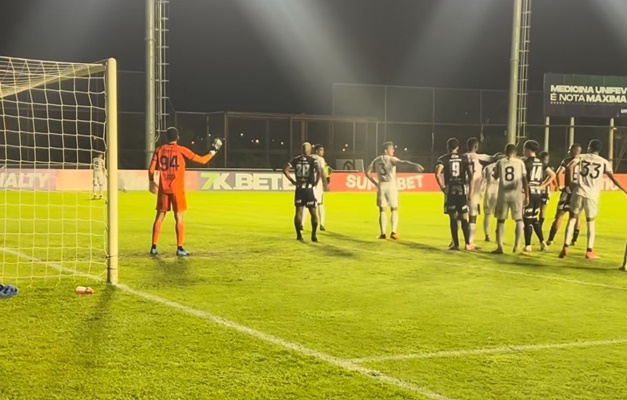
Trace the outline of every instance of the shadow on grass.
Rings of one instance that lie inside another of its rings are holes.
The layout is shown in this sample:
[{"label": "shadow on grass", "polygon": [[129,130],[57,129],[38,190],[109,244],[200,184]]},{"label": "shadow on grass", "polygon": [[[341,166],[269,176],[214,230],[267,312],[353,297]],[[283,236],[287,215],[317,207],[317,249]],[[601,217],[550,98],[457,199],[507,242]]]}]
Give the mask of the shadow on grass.
[{"label": "shadow on grass", "polygon": [[175,287],[187,287],[192,285],[197,282],[190,271],[190,260],[184,257],[164,258],[159,256],[151,258],[155,267],[155,272],[153,275],[153,281],[160,285]]},{"label": "shadow on grass", "polygon": [[[116,290],[113,286],[103,285],[95,289],[100,292],[93,296],[84,296],[79,301],[83,307],[87,307],[91,304],[89,312],[84,314],[77,310],[78,324],[74,329],[73,340],[74,349],[62,355],[59,364],[68,363],[63,357],[71,358],[70,364],[78,364],[80,368],[71,368],[67,370],[75,372],[76,376],[72,376],[69,380],[77,382],[85,379],[95,382],[99,382],[99,371],[103,371],[99,366],[107,362],[106,350],[108,346],[108,337],[112,320],[112,314],[111,307]],[[95,304],[89,303],[97,295],[99,301]],[[80,371],[90,371],[87,378]],[[62,381],[67,380],[69,376],[65,375],[61,377]]]},{"label": "shadow on grass", "polygon": [[[598,265],[595,261],[579,260],[569,258],[562,260],[558,259],[557,253],[553,254],[553,252],[539,253],[541,256],[528,255],[528,256],[510,253],[506,253],[502,255],[495,255],[481,251],[472,253],[477,258],[488,260],[492,263],[498,263],[500,267],[505,268],[512,267],[520,267],[526,269],[541,270],[575,270],[583,272],[589,272],[593,274],[616,274],[620,272],[617,268],[611,268]],[[550,259],[547,257],[554,257],[555,259]]]},{"label": "shadow on grass", "polygon": [[329,244],[324,243],[314,244],[320,248],[318,249],[327,256],[331,257],[346,258],[358,258],[357,254],[351,251]]},{"label": "shadow on grass", "polygon": [[353,237],[342,234],[331,232],[326,232],[326,235],[342,241],[349,242],[354,244],[372,246],[373,243],[384,242],[388,242],[398,246],[408,247],[407,248],[439,255],[442,254],[448,254],[451,252],[445,248],[441,248],[421,243],[398,240],[399,241],[391,240],[384,241],[374,238],[374,236],[372,240],[366,240]]}]

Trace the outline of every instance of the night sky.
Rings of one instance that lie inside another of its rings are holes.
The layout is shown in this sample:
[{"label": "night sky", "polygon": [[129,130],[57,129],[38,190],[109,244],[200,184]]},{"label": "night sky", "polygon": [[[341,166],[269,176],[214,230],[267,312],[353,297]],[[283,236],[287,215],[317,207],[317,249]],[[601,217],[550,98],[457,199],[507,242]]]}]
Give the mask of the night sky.
[{"label": "night sky", "polygon": [[[331,82],[343,82],[496,89],[507,89],[513,0],[171,0],[171,96],[175,109],[190,111],[263,111],[301,113],[331,113]],[[144,0],[3,0],[0,4],[0,55],[84,62],[116,57],[121,70],[142,71],[144,67]],[[534,0],[531,67],[531,88],[540,89],[543,72],[627,75],[627,0]],[[143,77],[137,75],[137,90],[142,90]],[[141,109],[141,102],[132,106]]]}]

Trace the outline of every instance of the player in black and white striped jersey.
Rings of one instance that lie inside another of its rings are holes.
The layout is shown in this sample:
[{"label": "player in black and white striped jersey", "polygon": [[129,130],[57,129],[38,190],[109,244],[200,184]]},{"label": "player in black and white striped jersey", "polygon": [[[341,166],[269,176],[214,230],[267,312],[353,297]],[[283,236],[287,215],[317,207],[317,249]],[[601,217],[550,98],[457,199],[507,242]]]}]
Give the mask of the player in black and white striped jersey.
[{"label": "player in black and white striped jersey", "polygon": [[547,247],[539,221],[539,216],[543,203],[543,195],[545,190],[555,178],[555,173],[541,160],[536,155],[539,149],[539,143],[534,140],[528,140],[523,145],[525,156],[525,164],[527,181],[529,186],[529,202],[524,211],[523,221],[525,226],[524,230],[525,238],[525,243],[524,252],[531,252],[531,241],[534,231],[540,242],[541,250],[545,251]]}]

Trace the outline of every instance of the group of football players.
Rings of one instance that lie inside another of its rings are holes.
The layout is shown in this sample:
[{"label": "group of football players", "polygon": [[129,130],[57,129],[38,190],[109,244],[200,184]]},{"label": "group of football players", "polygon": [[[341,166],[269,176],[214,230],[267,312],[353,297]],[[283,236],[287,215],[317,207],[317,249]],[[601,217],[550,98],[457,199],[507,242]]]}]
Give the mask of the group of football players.
[{"label": "group of football players", "polygon": [[[464,239],[464,248],[469,251],[476,251],[475,240],[477,221],[483,199],[485,241],[490,242],[490,222],[493,215],[497,221],[495,254],[504,254],[504,225],[509,216],[515,223],[515,238],[513,252],[518,253],[524,235],[523,252],[531,252],[534,232],[543,252],[554,241],[564,215],[569,214],[564,243],[559,258],[567,257],[569,247],[576,243],[579,233],[581,211],[585,212],[587,228],[586,258],[595,259],[594,245],[599,198],[605,174],[623,193],[627,191],[614,176],[611,163],[599,155],[602,148],[601,140],[591,140],[585,154],[579,144],[573,144],[569,150],[569,156],[562,161],[556,172],[550,169],[548,152],[541,152],[538,142],[530,139],[523,144],[524,157],[518,158],[516,145],[508,143],[503,152],[493,155],[479,154],[479,139],[468,138],[465,154],[460,151],[460,143],[455,137],[447,140],[447,153],[438,159],[435,168],[435,178],[444,196],[444,211],[449,217],[451,237],[450,250],[460,250],[459,231],[460,225]],[[169,143],[157,149],[152,161],[149,176],[152,191],[158,195],[157,214],[153,228],[152,254],[157,255],[157,243],[162,222],[166,212],[173,208],[176,214],[177,255],[188,255],[183,246],[184,229],[182,220],[186,205],[184,190],[185,160],[203,164],[207,163],[223,143],[218,139],[207,156],[200,156],[177,144],[179,131],[171,127],[167,134]],[[311,241],[318,242],[317,230],[325,230],[324,192],[328,190],[328,176],[323,146],[304,143],[300,154],[287,163],[283,169],[284,176],[295,186],[295,208],[294,227],[298,241],[303,241],[304,211],[306,207],[311,215]],[[387,239],[387,208],[391,216],[391,239],[398,240],[399,206],[399,191],[396,178],[397,165],[411,166],[418,172],[425,171],[421,165],[395,157],[395,144],[387,142],[382,145],[383,152],[371,162],[365,172],[366,177],[377,189],[377,203],[379,214],[380,239]],[[554,187],[561,192],[555,217],[551,226],[548,241],[544,238],[543,228],[550,191]],[[161,172],[158,186],[153,180],[157,168]]]},{"label": "group of football players", "polygon": [[[530,139],[523,144],[524,158],[517,157],[516,144],[507,144],[503,154],[487,155],[478,153],[479,141],[475,138],[469,138],[465,154],[461,152],[458,139],[452,138],[447,141],[447,153],[438,159],[435,168],[435,178],[444,196],[444,211],[449,216],[451,236],[450,250],[461,250],[458,234],[460,224],[464,239],[464,249],[474,252],[477,219],[483,197],[485,241],[490,241],[490,220],[493,215],[497,220],[496,238],[497,246],[493,254],[504,254],[504,224],[509,215],[515,222],[515,238],[513,252],[518,253],[523,235],[525,242],[522,252],[532,252],[532,238],[535,232],[543,252],[554,241],[563,216],[569,214],[564,244],[558,257],[567,257],[569,247],[576,242],[579,232],[579,217],[582,211],[586,213],[587,234],[586,259],[599,258],[593,250],[596,228],[595,219],[598,213],[598,203],[605,174],[621,190],[626,193],[625,189],[613,174],[611,163],[599,155],[603,144],[598,140],[590,141],[586,154],[581,154],[582,147],[577,144],[571,146],[568,157],[564,159],[555,173],[549,166],[549,154],[541,151],[538,142]],[[394,157],[394,145],[390,142],[383,144],[383,154],[375,159],[366,171],[366,175],[377,187],[377,203],[381,212],[380,223],[382,239],[386,238],[386,231],[384,208],[389,206],[392,211],[392,239],[398,239],[396,227],[398,222],[398,191],[395,178],[397,165],[408,164],[416,166],[419,172],[423,167]],[[561,192],[557,211],[550,230],[549,239],[545,241],[543,230],[550,190],[553,186]],[[566,177],[563,184],[560,178],[561,173]]]}]

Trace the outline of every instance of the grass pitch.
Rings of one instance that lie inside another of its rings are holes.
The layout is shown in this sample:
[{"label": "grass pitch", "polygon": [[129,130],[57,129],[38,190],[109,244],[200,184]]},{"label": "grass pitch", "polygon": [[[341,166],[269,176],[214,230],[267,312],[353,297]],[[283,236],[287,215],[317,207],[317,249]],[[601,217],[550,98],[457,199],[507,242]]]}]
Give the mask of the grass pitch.
[{"label": "grass pitch", "polygon": [[[192,193],[188,199],[186,248],[194,255],[187,259],[176,259],[173,220],[164,223],[159,258],[148,257],[155,197],[145,193],[120,194],[120,281],[132,289],[114,288],[74,275],[69,269],[104,277],[99,252],[67,251],[72,242],[63,236],[77,227],[55,224],[54,238],[46,238],[22,220],[21,231],[28,236],[17,247],[16,236],[4,235],[3,281],[7,283],[33,275],[39,278],[19,280],[20,295],[0,303],[4,327],[0,341],[0,399],[66,399],[84,397],[99,399],[425,399],[477,400],[558,399],[627,399],[627,301],[627,274],[617,271],[623,259],[626,198],[617,193],[604,194],[597,226],[597,250],[602,260],[584,261],[585,226],[578,245],[567,260],[558,260],[559,244],[542,254],[492,256],[493,242],[474,253],[446,251],[450,234],[440,195],[401,195],[400,241],[379,241],[375,195],[329,193],[327,197],[327,233],[320,233],[320,244],[295,242],[292,224],[292,198],[291,194]],[[75,244],[102,246],[98,225],[79,225]],[[63,241],[63,264],[32,263],[32,259],[60,259],[53,249],[59,240]],[[73,211],[85,219],[103,216],[96,205]],[[95,296],[76,296],[72,290],[80,283],[96,288]],[[41,211],[36,207],[23,207],[24,220]],[[16,222],[12,219],[0,231],[15,232]],[[507,244],[513,243],[513,224],[507,224]],[[63,198],[50,195],[44,201],[60,205]],[[484,237],[480,224],[476,238]],[[564,224],[557,238],[562,242]],[[555,202],[548,209],[552,217]]]}]

